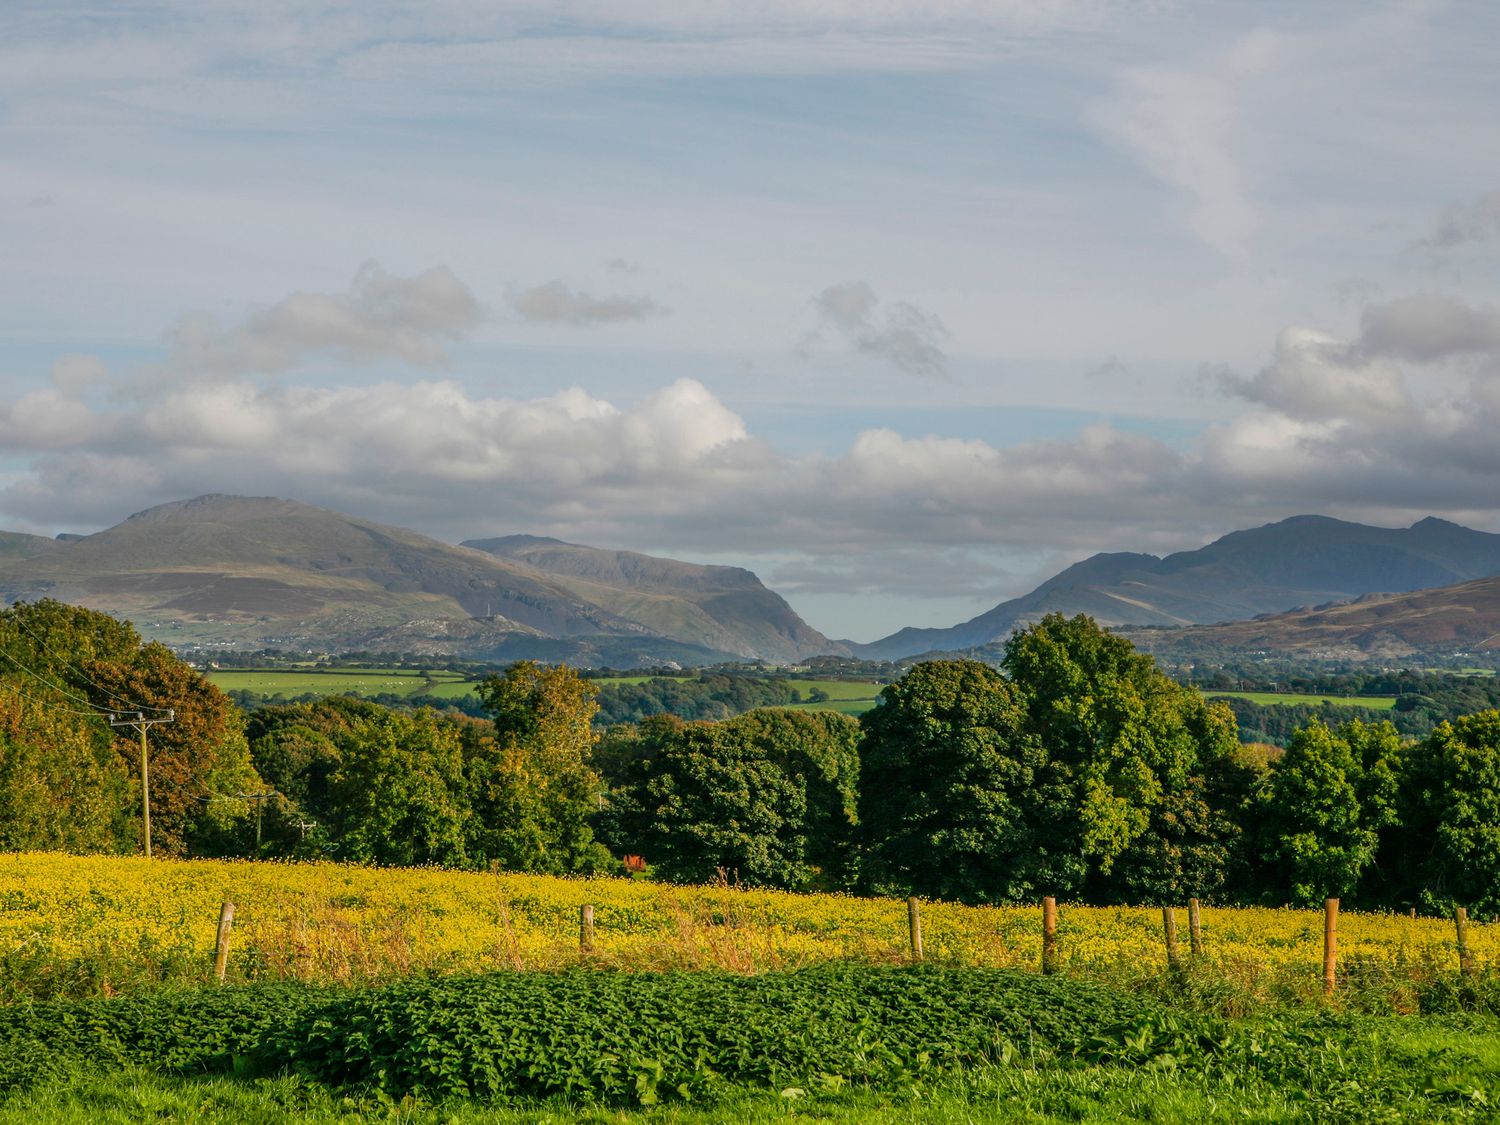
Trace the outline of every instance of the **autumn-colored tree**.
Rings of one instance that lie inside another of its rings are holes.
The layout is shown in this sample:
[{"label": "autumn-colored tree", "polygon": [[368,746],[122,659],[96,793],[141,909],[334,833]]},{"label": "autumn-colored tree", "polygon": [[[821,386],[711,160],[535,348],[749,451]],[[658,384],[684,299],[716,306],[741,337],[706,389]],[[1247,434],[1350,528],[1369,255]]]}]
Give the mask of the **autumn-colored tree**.
[{"label": "autumn-colored tree", "polygon": [[[154,850],[166,855],[210,854],[243,848],[231,835],[235,825],[249,822],[250,805],[237,796],[260,789],[260,780],[252,766],[241,714],[221,690],[159,643],[143,646],[128,662],[94,661],[83,666],[97,707],[157,716],[172,712],[172,721],[151,726],[147,736]],[[127,765],[133,784],[139,785],[139,735],[135,727],[117,727],[115,746]]]},{"label": "autumn-colored tree", "polygon": [[[153,718],[173,715],[173,722],[152,725],[148,738],[153,824],[153,850],[167,855],[240,850],[232,828],[249,814],[248,804],[234,795],[259,787],[259,780],[251,767],[240,715],[225,695],[161,644],[143,645],[133,626],[104,614],[48,599],[35,603],[19,603],[0,611],[0,653],[5,654],[0,674],[45,708],[88,725],[88,730],[112,736],[117,760],[98,779],[115,801],[124,793],[112,779],[123,773],[131,781],[126,807],[133,824],[132,838],[140,840],[139,732],[128,726],[108,727],[107,715],[140,713]],[[64,750],[65,739],[55,753],[76,763],[79,752]],[[76,777],[79,784],[93,775],[83,769]]]}]

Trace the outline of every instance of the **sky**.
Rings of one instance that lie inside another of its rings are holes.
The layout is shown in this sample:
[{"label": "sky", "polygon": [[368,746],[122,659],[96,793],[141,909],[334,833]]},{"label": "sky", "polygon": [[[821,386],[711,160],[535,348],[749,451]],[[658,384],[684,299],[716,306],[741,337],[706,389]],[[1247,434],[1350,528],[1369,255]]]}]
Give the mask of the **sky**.
[{"label": "sky", "polygon": [[46,534],[96,531],[150,505],[210,492],[290,497],[454,540],[519,532],[752,568],[821,631],[856,640],[963,621],[1092,552],[1191,549],[1229,531],[1312,511],[1396,527],[1431,514],[1500,531],[1500,86],[1493,75],[1500,9],[1489,4],[1088,0],[547,0],[320,1],[316,0],[9,0],[0,7],[0,528]]}]

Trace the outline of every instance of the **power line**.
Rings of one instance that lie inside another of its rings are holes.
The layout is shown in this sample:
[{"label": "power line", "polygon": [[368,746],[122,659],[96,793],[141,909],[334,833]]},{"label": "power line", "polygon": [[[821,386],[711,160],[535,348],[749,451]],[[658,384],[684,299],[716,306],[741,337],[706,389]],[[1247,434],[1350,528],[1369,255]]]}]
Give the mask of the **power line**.
[{"label": "power line", "polygon": [[21,671],[46,687],[74,701],[95,709],[89,714],[103,714],[107,709],[99,709],[88,699],[74,694],[59,686],[50,682],[20,662],[2,647],[0,647],[0,656],[3,656]]},{"label": "power line", "polygon": [[134,703],[104,687],[86,675],[81,665],[56,651],[42,638],[30,629],[19,616],[11,615],[8,619],[10,623],[16,625],[47,652],[75,670],[81,679],[97,690],[102,692],[112,700],[123,705],[121,709],[127,710],[165,712],[171,709]]},{"label": "power line", "polygon": [[13,685],[12,690],[21,698],[34,706],[44,709],[66,714],[84,716],[92,718],[102,718],[104,713],[97,711],[82,711],[43,701],[22,690],[19,686]]}]

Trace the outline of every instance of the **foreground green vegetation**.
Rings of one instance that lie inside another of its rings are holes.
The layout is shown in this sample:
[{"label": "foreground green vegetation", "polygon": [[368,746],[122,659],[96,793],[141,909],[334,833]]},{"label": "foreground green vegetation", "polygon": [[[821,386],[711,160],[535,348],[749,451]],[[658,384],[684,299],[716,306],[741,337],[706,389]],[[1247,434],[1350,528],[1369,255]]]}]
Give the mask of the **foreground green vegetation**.
[{"label": "foreground green vegetation", "polygon": [[754,977],[714,974],[502,973],[347,992],[280,986],[234,987],[134,1000],[40,1005],[0,1012],[0,1120],[223,1119],[577,1120],[622,1120],[617,1107],[655,1107],[642,1118],[670,1121],[786,1120],[1124,1120],[1405,1121],[1488,1120],[1500,1096],[1500,1020],[1480,1014],[1404,1018],[1301,1011],[1230,1023],[1074,980],[1003,971],[834,967]]}]

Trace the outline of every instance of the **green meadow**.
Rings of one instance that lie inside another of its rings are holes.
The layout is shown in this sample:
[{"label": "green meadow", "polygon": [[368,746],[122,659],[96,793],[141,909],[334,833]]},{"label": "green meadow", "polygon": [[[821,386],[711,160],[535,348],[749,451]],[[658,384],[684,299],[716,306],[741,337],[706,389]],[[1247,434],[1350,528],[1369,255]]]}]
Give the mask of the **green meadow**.
[{"label": "green meadow", "polygon": [[1337,696],[1310,694],[1220,690],[1210,690],[1203,693],[1209,698],[1231,698],[1244,699],[1263,706],[1282,705],[1325,705],[1358,707],[1382,710],[1391,709],[1395,703],[1395,696]]},{"label": "green meadow", "polygon": [[431,694],[445,698],[461,697],[473,689],[474,683],[460,674],[446,671],[399,668],[357,668],[291,669],[217,669],[208,673],[208,678],[223,691],[241,690],[264,696],[345,695],[372,697],[384,694],[413,695]]}]

